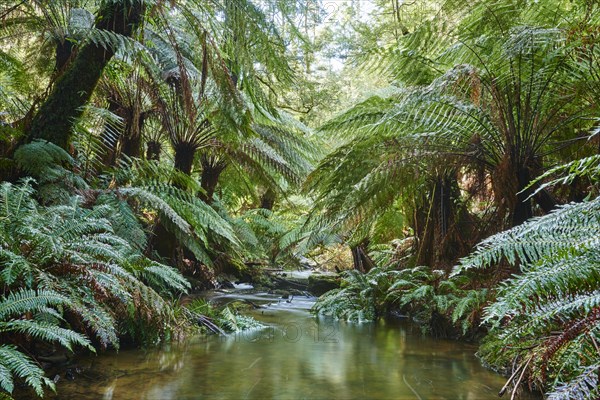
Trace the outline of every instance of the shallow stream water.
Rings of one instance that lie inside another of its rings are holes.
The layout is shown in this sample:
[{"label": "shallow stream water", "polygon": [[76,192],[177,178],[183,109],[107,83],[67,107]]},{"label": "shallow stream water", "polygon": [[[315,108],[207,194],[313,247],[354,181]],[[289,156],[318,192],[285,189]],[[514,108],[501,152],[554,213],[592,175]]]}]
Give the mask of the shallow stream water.
[{"label": "shallow stream water", "polygon": [[462,343],[425,337],[406,321],[397,320],[358,324],[338,322],[326,318],[316,319],[308,312],[316,299],[305,297],[294,297],[290,302],[267,294],[245,294],[237,292],[229,294],[216,294],[213,301],[226,302],[242,298],[267,306],[250,313],[265,324],[267,328],[221,337],[195,338],[184,343],[151,350],[124,350],[116,354],[105,354],[79,360],[82,371],[74,381],[60,380],[57,385],[58,399],[150,399],[154,400],[201,399],[437,399],[459,400],[494,399],[504,383],[504,378],[483,368],[474,355],[475,347]]}]

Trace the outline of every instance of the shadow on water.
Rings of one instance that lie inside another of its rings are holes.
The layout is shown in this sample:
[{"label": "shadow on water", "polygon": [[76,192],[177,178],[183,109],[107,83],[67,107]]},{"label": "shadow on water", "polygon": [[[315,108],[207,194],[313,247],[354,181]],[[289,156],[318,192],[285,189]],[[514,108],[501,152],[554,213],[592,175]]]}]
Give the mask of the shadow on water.
[{"label": "shadow on water", "polygon": [[222,337],[195,338],[184,343],[153,350],[129,350],[82,359],[79,363],[84,372],[74,381],[59,380],[57,390],[59,399],[161,399],[398,399],[431,399],[468,400],[497,398],[497,392],[504,382],[502,377],[484,369],[473,355],[476,347],[461,343],[424,337],[404,321],[392,320],[369,324],[349,324],[325,318],[316,319],[307,312],[314,303],[313,298],[295,297],[289,302],[267,294],[236,294],[219,294],[215,300],[224,301],[243,298],[268,305],[252,312],[254,317],[266,324],[266,328]]}]

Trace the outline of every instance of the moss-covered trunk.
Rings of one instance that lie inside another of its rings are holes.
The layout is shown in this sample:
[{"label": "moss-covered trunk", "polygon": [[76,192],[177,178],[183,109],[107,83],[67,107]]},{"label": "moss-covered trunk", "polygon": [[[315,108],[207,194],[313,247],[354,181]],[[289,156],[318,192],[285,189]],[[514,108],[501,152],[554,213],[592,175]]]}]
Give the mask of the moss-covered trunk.
[{"label": "moss-covered trunk", "polygon": [[[114,54],[114,50],[105,48],[90,41],[80,49],[72,64],[57,82],[51,94],[41,107],[33,120],[27,136],[27,140],[42,139],[47,140],[66,149],[69,142],[72,127],[74,123],[81,115],[83,111],[83,107],[87,104],[104,68]],[[126,36],[130,36],[142,20],[144,6],[142,0],[123,0],[121,1],[109,1],[103,2],[96,20],[95,28]]]},{"label": "moss-covered trunk", "polygon": [[130,157],[140,158],[142,152],[142,132],[145,120],[145,113],[141,112],[135,108],[131,108],[127,113],[125,129],[122,141],[121,154]]}]

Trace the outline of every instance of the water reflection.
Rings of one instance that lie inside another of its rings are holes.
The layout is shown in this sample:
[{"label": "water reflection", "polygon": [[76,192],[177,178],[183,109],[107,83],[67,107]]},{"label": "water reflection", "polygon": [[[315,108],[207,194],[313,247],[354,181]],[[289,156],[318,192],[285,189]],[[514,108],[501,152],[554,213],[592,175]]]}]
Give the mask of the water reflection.
[{"label": "water reflection", "polygon": [[441,399],[464,400],[493,398],[504,382],[503,378],[483,369],[473,355],[474,347],[450,341],[434,340],[421,336],[405,323],[396,321],[357,325],[337,322],[329,319],[313,319],[308,312],[313,300],[296,297],[291,303],[281,302],[268,295],[252,295],[255,300],[271,301],[269,308],[255,311],[254,316],[267,324],[267,328],[225,337],[198,339],[152,351],[123,351],[117,355],[103,355],[81,361],[90,368],[74,382],[60,381],[57,388],[61,399],[211,399]]}]

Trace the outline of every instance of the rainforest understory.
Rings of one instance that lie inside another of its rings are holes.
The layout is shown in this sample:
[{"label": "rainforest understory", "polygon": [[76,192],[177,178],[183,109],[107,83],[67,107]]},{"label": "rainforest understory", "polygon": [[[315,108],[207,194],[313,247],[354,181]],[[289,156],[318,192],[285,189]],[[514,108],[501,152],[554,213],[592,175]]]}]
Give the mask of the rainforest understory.
[{"label": "rainforest understory", "polygon": [[[259,323],[243,313],[252,303],[219,308],[197,296],[201,291],[226,288],[241,282],[288,296],[309,291],[319,296],[312,313],[361,324],[396,315],[406,316],[428,336],[476,342],[481,363],[508,378],[499,392],[516,399],[522,389],[538,392],[547,400],[598,399],[600,390],[600,6],[593,0],[485,0],[436,2],[387,0],[336,2],[309,0],[195,0],[166,2],[159,0],[3,0],[0,11],[0,398],[42,397],[57,386],[46,370],[76,354],[89,354],[182,341],[195,335],[223,334],[257,327]],[[286,277],[286,271],[315,270],[307,285]]]}]

